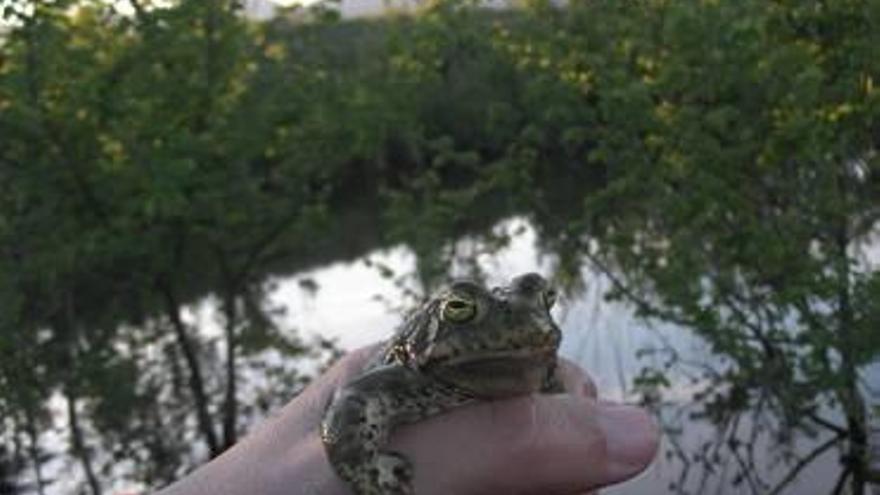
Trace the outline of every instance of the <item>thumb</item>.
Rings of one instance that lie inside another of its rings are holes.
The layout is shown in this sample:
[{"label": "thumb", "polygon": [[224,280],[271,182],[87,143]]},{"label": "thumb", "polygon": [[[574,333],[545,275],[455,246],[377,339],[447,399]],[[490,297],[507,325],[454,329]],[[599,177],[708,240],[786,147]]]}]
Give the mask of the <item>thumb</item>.
[{"label": "thumb", "polygon": [[639,408],[599,403],[588,397],[569,395],[537,395],[501,401],[483,403],[461,408],[400,429],[394,437],[391,447],[404,453],[414,462],[416,492],[420,494],[455,494],[462,495],[496,493],[521,494],[563,494],[580,493],[625,480],[641,472],[653,460],[658,444],[658,431],[650,416]]}]

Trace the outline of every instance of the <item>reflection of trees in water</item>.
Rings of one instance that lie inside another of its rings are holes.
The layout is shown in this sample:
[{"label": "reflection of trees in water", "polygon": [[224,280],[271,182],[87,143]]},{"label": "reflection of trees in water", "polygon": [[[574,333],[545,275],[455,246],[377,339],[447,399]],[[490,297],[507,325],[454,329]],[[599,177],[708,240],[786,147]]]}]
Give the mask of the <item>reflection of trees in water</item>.
[{"label": "reflection of trees in water", "polygon": [[[792,427],[772,405],[774,384],[768,382],[766,388],[748,392],[755,396],[754,400],[746,400],[726,375],[731,360],[712,352],[707,343],[681,326],[635,316],[632,304],[601,300],[611,283],[600,271],[585,271],[589,290],[577,296],[575,305],[564,320],[573,327],[574,344],[569,343],[570,353],[600,378],[601,390],[611,389],[611,399],[642,403],[655,411],[664,433],[663,456],[642,479],[621,487],[621,493],[656,493],[662,489],[671,493],[831,493],[842,489],[846,474],[837,467],[842,450],[841,432],[825,431],[820,427]],[[841,422],[841,411],[829,408],[814,415],[816,420],[836,429],[830,421]]]},{"label": "reflection of trees in water", "polygon": [[[834,399],[835,390],[823,391],[821,396],[791,399],[788,387],[796,386],[799,370],[791,369],[779,376],[771,363],[760,363],[759,373],[742,383],[734,358],[711,348],[711,341],[692,331],[692,324],[634,293],[607,302],[603,297],[625,282],[605,265],[597,267],[587,256],[577,286],[568,290],[568,303],[560,316],[568,335],[563,352],[576,358],[599,378],[601,389],[609,392],[611,397],[644,404],[655,410],[665,432],[664,459],[644,479],[620,488],[623,493],[656,493],[660,482],[669,493],[819,493],[842,493],[852,472],[846,465],[847,435],[843,410]],[[499,278],[489,255],[503,255],[505,248],[495,249],[473,237],[445,245],[439,266],[458,267],[454,271],[473,274],[491,280]],[[542,253],[539,271],[559,271],[558,255],[552,251]],[[828,405],[800,410],[805,417],[791,416],[801,400]],[[496,232],[510,234],[516,228],[502,225],[522,225],[518,219],[496,227]],[[797,334],[796,324],[790,322],[792,336]],[[526,226],[526,233],[533,237],[535,230]]]},{"label": "reflection of trees in water", "polygon": [[[669,491],[676,493],[801,493],[838,493],[846,476],[835,468],[842,448],[840,435],[816,429],[795,429],[783,422],[778,413],[767,404],[774,399],[771,393],[760,391],[757,398],[746,406],[730,407],[728,398],[738,393],[729,389],[735,385],[720,376],[721,360],[711,354],[684,359],[681,347],[673,347],[664,342],[662,346],[650,349],[650,353],[668,356],[667,366],[644,368],[636,381],[638,394],[656,412],[666,436],[665,457],[677,469],[677,474],[669,485]],[[653,389],[660,381],[667,383],[669,394]],[[839,421],[836,411],[825,411],[823,416]],[[670,373],[679,378],[664,382]],[[666,395],[674,395],[675,399],[666,399]]]},{"label": "reflection of trees in water", "polygon": [[[746,487],[749,493],[780,493],[791,485],[802,483],[806,471],[818,469],[815,461],[828,452],[839,452],[842,469],[832,475],[831,493],[840,493],[848,479],[861,488],[865,480],[865,403],[858,385],[858,363],[866,363],[852,348],[834,348],[827,341],[842,337],[838,325],[853,325],[848,293],[862,289],[845,283],[830,304],[801,302],[793,314],[786,308],[769,308],[774,302],[751,294],[752,287],[742,284],[743,294],[736,293],[736,289],[722,289],[721,299],[714,295],[711,312],[678,298],[679,308],[671,310],[628,287],[628,283],[599,262],[600,270],[612,278],[618,297],[632,303],[644,316],[694,330],[712,346],[712,353],[722,359],[709,361],[684,359],[676,347],[667,345],[650,351],[669,358],[663,370],[649,369],[635,380],[641,388],[648,390],[647,399],[657,399],[661,394],[656,390],[669,386],[668,371],[687,369],[697,374],[706,389],[693,395],[686,408],[688,421],[705,421],[714,426],[714,438],[696,445],[683,438],[692,448],[684,449],[670,436],[671,451],[682,464],[682,478],[674,489],[701,494],[711,474],[730,472],[731,483]],[[691,475],[695,467],[703,471],[697,482]],[[809,333],[820,332],[817,341],[810,342]],[[747,343],[741,348],[730,339],[742,339]],[[693,300],[703,297],[699,291],[689,293]],[[719,332],[737,332],[739,326],[744,334],[725,335]],[[709,322],[694,320],[708,315],[712,318]],[[659,298],[668,296],[659,290]],[[821,319],[823,327],[814,326]]]},{"label": "reflection of trees in water", "polygon": [[[812,351],[805,342],[800,320],[795,317],[777,318],[768,327],[763,319],[748,320],[745,311],[775,311],[755,304],[738,306],[715,305],[721,321],[732,321],[734,325],[708,329],[656,301],[664,294],[636,293],[621,274],[588,255],[583,263],[596,269],[579,277],[598,295],[610,287],[612,294],[616,290],[625,312],[636,311],[632,325],[650,325],[651,321],[665,323],[662,330],[645,336],[639,354],[653,362],[634,378],[631,396],[656,407],[668,431],[666,449],[673,465],[678,465],[678,475],[670,484],[670,491],[685,493],[723,492],[722,487],[736,493],[797,493],[802,490],[842,492],[866,458],[852,458],[851,452],[863,452],[864,444],[853,447],[847,408],[839,399],[839,388],[822,388],[810,383],[816,370],[798,368],[789,363],[809,363]],[[700,333],[708,331],[736,331],[736,323],[745,323],[748,341],[760,347],[753,357],[728,353],[734,350],[720,346],[716,335]],[[592,353],[581,344],[578,355],[589,369],[591,355],[603,353],[606,360],[618,360],[616,336],[599,343],[591,339]],[[688,339],[675,338],[675,334],[690,333],[695,329],[703,350],[696,353],[683,348]],[[810,313],[832,319],[834,312],[818,302]],[[602,367],[602,374],[619,374],[622,365]],[[864,260],[864,252],[853,250],[852,256]],[[584,289],[581,285],[575,298],[584,298]],[[836,381],[834,370],[823,378]],[[836,366],[844,366],[843,358],[837,355]],[[593,320],[585,328],[601,324]],[[744,371],[742,366],[754,366]]]}]

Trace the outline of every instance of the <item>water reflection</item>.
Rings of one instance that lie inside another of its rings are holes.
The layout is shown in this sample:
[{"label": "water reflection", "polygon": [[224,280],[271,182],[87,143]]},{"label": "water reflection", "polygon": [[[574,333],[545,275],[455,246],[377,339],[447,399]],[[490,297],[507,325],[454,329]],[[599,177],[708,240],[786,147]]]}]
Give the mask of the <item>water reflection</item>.
[{"label": "water reflection", "polygon": [[[756,443],[756,454],[752,460],[734,456],[719,439],[719,430],[708,422],[693,418],[692,395],[706,387],[699,374],[682,369],[670,375],[671,385],[663,394],[658,413],[667,432],[661,454],[649,470],[638,478],[602,493],[637,494],[675,493],[674,487],[684,487],[688,493],[766,493],[789,472],[791,463],[781,463],[767,434],[768,426],[776,419],[759,412],[744,416],[724,429],[735,428]],[[290,308],[286,323],[306,333],[318,333],[336,338],[342,349],[352,349],[388,337],[401,317],[401,311],[412,303],[412,294],[420,292],[417,280],[411,275],[416,269],[415,257],[405,248],[372,253],[356,262],[338,264],[279,281],[274,298]],[[681,361],[712,365],[722,364],[709,351],[704,343],[675,325],[653,325],[637,318],[631,308],[622,303],[605,301],[603,296],[610,282],[600,275],[584,270],[585,289],[575,297],[561,300],[555,312],[564,333],[561,354],[586,368],[597,382],[604,400],[630,402],[639,399],[632,387],[633,380],[645,366],[662,368],[669,356],[661,352],[639,354],[646,349],[673,349]],[[495,254],[476,254],[480,271],[491,284],[506,282],[511,277],[529,270],[547,274],[552,270],[553,260],[537,252],[535,231],[522,219],[512,219],[498,226],[510,236],[510,244]],[[837,450],[830,449],[818,456],[783,493],[830,493],[839,470]],[[792,439],[791,451],[802,455],[812,450],[828,438],[827,437]],[[739,476],[743,471],[759,473],[761,477]],[[706,463],[698,462],[702,455]]]}]

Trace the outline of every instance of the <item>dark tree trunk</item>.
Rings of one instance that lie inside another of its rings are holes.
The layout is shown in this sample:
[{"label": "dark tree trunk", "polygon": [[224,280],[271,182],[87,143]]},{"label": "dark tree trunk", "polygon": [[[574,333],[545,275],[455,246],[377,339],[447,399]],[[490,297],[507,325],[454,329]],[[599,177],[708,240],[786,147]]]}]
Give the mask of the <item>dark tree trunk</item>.
[{"label": "dark tree trunk", "polygon": [[92,495],[101,495],[102,491],[98,480],[91,462],[90,454],[86,446],[76,407],[76,394],[73,389],[69,384],[65,392],[70,432],[73,450],[74,454],[79,460],[85,473],[87,482],[90,488]]},{"label": "dark tree trunk", "polygon": [[34,474],[36,485],[38,495],[44,495],[45,485],[45,481],[42,474],[42,460],[40,459],[38,443],[39,437],[38,431],[36,425],[36,420],[35,415],[32,409],[28,408],[26,411],[26,429],[29,443],[28,448],[30,458],[33,465]]},{"label": "dark tree trunk", "polygon": [[232,446],[237,440],[237,429],[236,431],[238,409],[237,405],[237,391],[236,360],[238,340],[237,335],[238,313],[236,305],[236,298],[232,290],[228,290],[224,301],[225,327],[227,345],[226,368],[226,387],[224,403],[223,431],[224,437],[224,449]]},{"label": "dark tree trunk", "polygon": [[165,299],[166,311],[170,320],[178,344],[183,354],[189,373],[189,386],[195,405],[199,429],[208,447],[211,457],[215,457],[222,452],[212,422],[209,410],[209,403],[205,389],[204,381],[201,373],[196,350],[194,345],[188,336],[186,326],[179,316],[180,307],[174,294],[169,285],[160,281],[159,289]]},{"label": "dark tree trunk", "polygon": [[844,459],[845,468],[850,471],[850,495],[866,495],[866,416],[865,403],[858,386],[859,376],[855,361],[855,355],[859,345],[854,334],[854,316],[851,298],[852,281],[849,253],[850,241],[850,221],[847,208],[850,194],[847,173],[843,171],[837,174],[838,207],[840,211],[836,217],[833,239],[836,257],[837,295],[836,319],[838,326],[839,349],[841,356],[841,368],[843,384],[838,393],[846,418],[847,426],[847,448]]}]

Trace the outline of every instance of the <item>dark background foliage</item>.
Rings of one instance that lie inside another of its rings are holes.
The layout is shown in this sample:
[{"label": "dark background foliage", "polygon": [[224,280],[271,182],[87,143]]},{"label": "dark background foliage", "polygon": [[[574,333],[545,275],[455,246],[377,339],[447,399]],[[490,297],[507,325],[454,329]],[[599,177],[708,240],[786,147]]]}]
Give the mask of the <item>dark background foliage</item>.
[{"label": "dark background foliage", "polygon": [[[329,8],[293,11],[262,24],[245,19],[237,2],[176,1],[164,6],[130,0],[125,14],[116,5],[86,0],[4,1],[0,48],[0,455],[0,493],[42,492],[53,486],[40,467],[60,456],[80,466],[86,493],[101,494],[111,479],[127,479],[159,488],[232,445],[262,414],[289,400],[310,379],[302,363],[330,361],[338,353],[328,340],[310,340],[281,325],[267,296],[274,277],[403,242],[418,256],[417,274],[425,289],[443,278],[454,259],[453,242],[467,236],[497,247],[505,243],[490,227],[514,214],[528,217],[540,234],[541,248],[557,257],[555,278],[572,292],[583,286],[581,267],[590,266],[614,281],[609,297],[628,302],[646,319],[676,323],[705,340],[722,363],[701,371],[709,386],[693,399],[694,416],[713,422],[720,440],[689,457],[709,470],[721,454],[741,460],[736,480],[756,493],[781,492],[814,457],[831,448],[841,452],[838,488],[863,494],[868,477],[866,399],[859,372],[880,350],[880,280],[875,253],[880,200],[878,59],[880,3],[872,1],[713,1],[571,2],[564,7],[536,0],[508,10],[483,10],[465,1],[428,2],[414,14],[340,22]],[[762,430],[788,471],[780,479],[762,479],[748,462],[763,443],[742,436],[738,419],[757,408],[774,418]],[[681,365],[674,349],[651,349],[669,356],[666,368],[646,369],[636,383],[647,401],[661,396],[670,370]],[[185,315],[205,297],[217,304],[221,334],[208,335]],[[44,453],[41,444],[58,417],[63,403],[65,450]],[[790,440],[801,435],[821,440],[815,452],[797,456]]]}]

